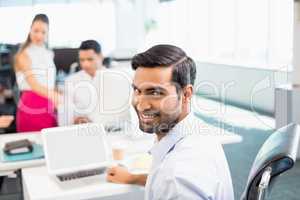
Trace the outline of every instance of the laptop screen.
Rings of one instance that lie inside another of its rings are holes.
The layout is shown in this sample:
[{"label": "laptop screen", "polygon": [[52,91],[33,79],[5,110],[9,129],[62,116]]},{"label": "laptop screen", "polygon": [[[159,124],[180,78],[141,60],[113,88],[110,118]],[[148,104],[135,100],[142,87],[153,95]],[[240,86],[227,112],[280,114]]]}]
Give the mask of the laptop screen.
[{"label": "laptop screen", "polygon": [[87,125],[82,125],[67,127],[63,127],[48,129],[44,129],[43,132],[44,143],[47,160],[48,169],[52,171],[59,170],[65,170],[71,168],[80,168],[88,165],[97,164],[108,161],[108,152],[105,139],[105,133],[103,127],[98,125],[92,124],[85,124]]}]

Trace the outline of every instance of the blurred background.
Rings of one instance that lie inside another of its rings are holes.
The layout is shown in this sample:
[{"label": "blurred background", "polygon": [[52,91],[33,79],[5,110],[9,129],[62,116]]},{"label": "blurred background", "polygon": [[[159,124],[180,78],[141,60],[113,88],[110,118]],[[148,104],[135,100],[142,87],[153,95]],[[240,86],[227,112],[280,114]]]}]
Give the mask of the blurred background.
[{"label": "blurred background", "polygon": [[[292,0],[50,0],[0,0],[0,115],[15,115],[19,94],[15,79],[13,67],[13,58],[21,43],[25,42],[33,16],[39,13],[46,13],[50,20],[50,28],[48,44],[55,54],[54,60],[57,70],[56,80],[58,85],[71,73],[78,60],[78,47],[83,40],[94,39],[101,44],[105,58],[104,63],[108,68],[123,69],[130,69],[130,61],[133,55],[154,45],[164,43],[176,45],[184,49],[197,63],[197,75],[195,91],[196,96],[194,111],[198,117],[215,126],[230,130],[235,133],[243,136],[243,143],[224,147],[231,169],[236,197],[240,196],[253,160],[258,150],[267,137],[276,129],[292,121],[296,122],[300,121],[299,109],[296,101],[287,95],[299,93],[293,86],[298,84],[300,77],[298,73],[298,51],[297,28],[299,24],[296,3]],[[299,198],[299,184],[300,166],[298,162],[293,170],[282,180],[280,192],[274,192],[271,200],[284,199],[295,200]],[[9,127],[0,129],[2,133],[16,132],[14,121]]]}]

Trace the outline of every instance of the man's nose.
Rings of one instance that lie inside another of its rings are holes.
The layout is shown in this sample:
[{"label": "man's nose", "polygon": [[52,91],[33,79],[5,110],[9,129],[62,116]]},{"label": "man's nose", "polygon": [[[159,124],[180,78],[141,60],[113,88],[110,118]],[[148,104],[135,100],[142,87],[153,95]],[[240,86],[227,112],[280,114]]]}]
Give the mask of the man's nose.
[{"label": "man's nose", "polygon": [[151,108],[151,105],[149,101],[142,95],[141,95],[137,97],[136,98],[136,107],[138,111],[143,111],[147,110]]},{"label": "man's nose", "polygon": [[83,66],[87,66],[88,64],[88,62],[84,60],[85,61],[81,61],[81,65]]}]

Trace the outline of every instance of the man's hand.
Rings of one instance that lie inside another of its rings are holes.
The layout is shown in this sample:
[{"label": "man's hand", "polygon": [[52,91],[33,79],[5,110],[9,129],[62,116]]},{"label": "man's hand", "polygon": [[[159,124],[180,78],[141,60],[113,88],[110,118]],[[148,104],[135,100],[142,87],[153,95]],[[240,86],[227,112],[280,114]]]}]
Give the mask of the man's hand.
[{"label": "man's hand", "polygon": [[147,175],[143,174],[139,175],[131,174],[126,168],[118,166],[117,166],[109,169],[108,168],[107,175],[107,181],[115,183],[128,184],[133,184],[145,186],[147,178]]},{"label": "man's hand", "polygon": [[76,117],[74,120],[74,124],[82,124],[91,122],[91,120],[87,117]]},{"label": "man's hand", "polygon": [[109,169],[108,168],[107,175],[107,181],[115,183],[132,184],[133,179],[133,175],[125,168],[124,167],[116,166],[117,167],[113,167]]}]

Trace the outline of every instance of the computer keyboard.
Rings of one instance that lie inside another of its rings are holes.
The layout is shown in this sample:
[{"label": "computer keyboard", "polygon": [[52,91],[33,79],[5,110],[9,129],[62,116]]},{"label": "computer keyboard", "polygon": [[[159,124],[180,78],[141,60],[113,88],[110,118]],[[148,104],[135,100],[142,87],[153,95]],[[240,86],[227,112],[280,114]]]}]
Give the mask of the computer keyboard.
[{"label": "computer keyboard", "polygon": [[68,181],[81,178],[92,176],[98,175],[104,173],[106,169],[104,166],[103,168],[97,169],[88,170],[80,171],[74,173],[70,173],[62,175],[59,175],[57,176],[58,178],[61,182]]}]

